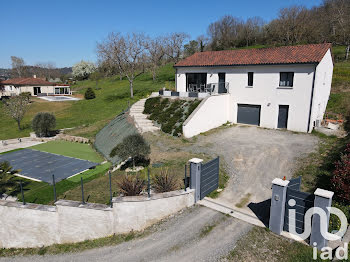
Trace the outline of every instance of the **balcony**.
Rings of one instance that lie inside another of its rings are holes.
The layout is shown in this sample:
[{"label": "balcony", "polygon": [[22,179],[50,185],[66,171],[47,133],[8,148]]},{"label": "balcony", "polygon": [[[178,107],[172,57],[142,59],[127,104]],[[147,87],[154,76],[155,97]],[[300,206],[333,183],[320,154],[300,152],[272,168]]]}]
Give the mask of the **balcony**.
[{"label": "balcony", "polygon": [[172,97],[179,97],[200,98],[204,98],[211,95],[224,94],[229,93],[229,83],[227,82],[219,82],[221,83],[217,83],[201,84],[200,85],[194,84],[189,84],[186,92],[168,91],[164,90],[160,90],[159,93],[161,96]]},{"label": "balcony", "polygon": [[202,93],[216,94],[225,93],[229,93],[229,83],[227,82],[221,82],[217,83],[201,84],[200,85],[194,84],[189,84],[187,90],[189,91],[187,92]]}]

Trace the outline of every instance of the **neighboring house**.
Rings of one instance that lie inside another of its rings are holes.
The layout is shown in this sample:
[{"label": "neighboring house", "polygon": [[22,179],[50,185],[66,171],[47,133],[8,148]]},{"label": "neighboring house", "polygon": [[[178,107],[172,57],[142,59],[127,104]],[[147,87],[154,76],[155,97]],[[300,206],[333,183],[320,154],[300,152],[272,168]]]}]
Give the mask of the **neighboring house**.
[{"label": "neighboring house", "polygon": [[16,78],[0,81],[0,85],[4,87],[2,91],[0,91],[0,97],[5,97],[19,95],[20,93],[29,92],[33,96],[59,95],[70,95],[71,93],[69,85],[60,85],[46,81],[35,76],[32,78]]},{"label": "neighboring house", "polygon": [[325,112],[331,88],[333,69],[333,62],[331,54],[331,44],[316,44],[270,48],[199,52],[175,64],[176,74],[176,88],[178,96],[197,96],[201,97],[208,96],[184,124],[183,131],[187,138],[228,122],[255,125],[268,128],[283,128],[294,131],[303,132],[311,132],[315,126],[319,125]]}]

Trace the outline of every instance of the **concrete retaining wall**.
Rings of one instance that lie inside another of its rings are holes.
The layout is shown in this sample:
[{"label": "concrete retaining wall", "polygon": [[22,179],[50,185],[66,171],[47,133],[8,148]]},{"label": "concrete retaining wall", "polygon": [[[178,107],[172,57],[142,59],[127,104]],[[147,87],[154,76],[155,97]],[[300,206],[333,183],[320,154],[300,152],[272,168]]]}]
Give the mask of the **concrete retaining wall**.
[{"label": "concrete retaining wall", "polygon": [[57,201],[54,206],[49,206],[33,204],[28,204],[24,206],[19,202],[15,202],[0,200],[0,248],[22,248],[48,246],[57,243],[70,243],[99,238],[108,236],[117,233],[126,233],[132,230],[141,230],[157,221],[194,204],[194,191],[189,189],[186,192],[182,190],[159,194],[155,194],[149,199],[143,196],[117,198],[113,199],[113,208],[100,204],[88,204],[82,205],[78,202],[74,201],[62,200]]},{"label": "concrete retaining wall", "polygon": [[199,105],[186,120],[183,125],[183,133],[186,138],[189,138],[199,134],[210,130],[218,127],[224,124],[230,120],[229,110],[230,106],[230,94],[221,94],[219,95],[213,95],[206,98]]}]

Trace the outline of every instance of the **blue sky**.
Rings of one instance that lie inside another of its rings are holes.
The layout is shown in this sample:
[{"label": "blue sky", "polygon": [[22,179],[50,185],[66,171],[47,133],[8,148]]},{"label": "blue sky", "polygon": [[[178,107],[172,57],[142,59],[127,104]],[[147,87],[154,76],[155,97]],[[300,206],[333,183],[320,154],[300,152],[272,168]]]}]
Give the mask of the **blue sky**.
[{"label": "blue sky", "polygon": [[142,1],[134,0],[130,1],[94,0],[21,0],[5,0],[0,3],[1,17],[0,60],[0,68],[10,68],[10,55],[20,56],[29,64],[34,64],[38,62],[54,62],[57,67],[70,66],[82,60],[96,61],[95,47],[97,42],[106,37],[109,32],[143,32],[151,36],[166,34],[172,32],[184,32],[190,34],[193,38],[206,32],[208,25],[224,15],[228,14],[245,19],[252,16],[259,16],[268,21],[276,17],[280,8],[296,4],[310,7],[320,4],[322,0],[248,0],[244,1],[228,0],[207,1],[187,0],[168,1],[164,0],[148,1]]}]

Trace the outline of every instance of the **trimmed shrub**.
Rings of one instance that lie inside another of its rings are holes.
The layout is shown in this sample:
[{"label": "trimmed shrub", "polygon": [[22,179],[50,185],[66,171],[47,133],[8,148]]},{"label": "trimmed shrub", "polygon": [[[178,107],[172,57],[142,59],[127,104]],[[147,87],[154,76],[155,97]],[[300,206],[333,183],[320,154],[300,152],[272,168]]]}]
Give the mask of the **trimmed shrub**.
[{"label": "trimmed shrub", "polygon": [[95,93],[92,88],[88,88],[85,93],[84,96],[86,100],[94,99],[96,97]]},{"label": "trimmed shrub", "polygon": [[151,98],[146,101],[144,113],[150,114],[149,119],[157,122],[161,126],[161,130],[166,133],[170,134],[174,136],[181,136],[182,132],[182,126],[184,122],[193,111],[197,107],[201,101],[186,101],[179,99],[174,100],[166,98],[154,97],[156,98]]},{"label": "trimmed shrub", "polygon": [[37,136],[40,137],[47,137],[52,135],[52,131],[55,129],[56,125],[56,120],[55,116],[51,113],[45,112],[40,112],[35,115],[35,116],[32,121],[32,128]]},{"label": "trimmed shrub", "polygon": [[31,96],[31,93],[29,92],[22,92],[24,93],[20,93],[20,97],[21,96],[25,97],[29,100]]},{"label": "trimmed shrub", "polygon": [[151,114],[155,107],[159,105],[160,103],[160,98],[159,96],[157,97],[150,98],[146,100],[144,109],[143,113],[146,114]]},{"label": "trimmed shrub", "polygon": [[150,147],[149,145],[143,137],[139,134],[134,134],[128,136],[123,139],[122,143],[113,148],[110,154],[110,158],[111,157],[117,156],[122,159],[125,160],[131,157],[133,165],[134,168],[135,166],[135,159],[137,158],[141,158],[146,159],[150,153]]},{"label": "trimmed shrub", "polygon": [[155,177],[152,178],[153,186],[154,190],[158,193],[173,191],[177,189],[177,186],[179,182],[175,175],[172,173],[170,173],[168,168],[162,168],[160,171],[160,173],[153,176]]},{"label": "trimmed shrub", "polygon": [[121,192],[122,193],[126,196],[136,196],[140,194],[143,190],[145,185],[145,181],[139,176],[141,175],[124,175],[121,179],[117,184]]}]

